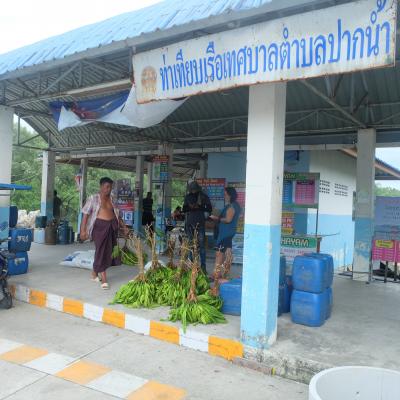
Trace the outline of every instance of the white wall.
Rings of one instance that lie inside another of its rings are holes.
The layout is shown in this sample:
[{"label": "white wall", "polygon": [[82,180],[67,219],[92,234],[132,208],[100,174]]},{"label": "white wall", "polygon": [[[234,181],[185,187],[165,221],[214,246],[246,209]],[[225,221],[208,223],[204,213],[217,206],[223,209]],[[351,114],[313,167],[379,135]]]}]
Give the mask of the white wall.
[{"label": "white wall", "polygon": [[312,151],[310,154],[310,172],[319,172],[321,181],[320,184],[320,207],[319,211],[321,214],[340,215],[352,215],[353,201],[353,193],[356,189],[356,160],[353,158],[339,151]]}]

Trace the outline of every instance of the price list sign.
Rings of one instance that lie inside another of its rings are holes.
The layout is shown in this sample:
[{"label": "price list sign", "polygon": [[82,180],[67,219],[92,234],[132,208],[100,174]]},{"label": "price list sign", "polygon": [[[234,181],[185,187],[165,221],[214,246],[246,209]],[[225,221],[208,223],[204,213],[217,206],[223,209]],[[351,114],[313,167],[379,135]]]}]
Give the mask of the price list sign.
[{"label": "price list sign", "polygon": [[210,178],[208,179],[196,179],[197,183],[201,186],[203,190],[209,197],[211,202],[214,209],[222,210],[224,206],[224,191],[226,183],[225,178],[216,178],[212,179]]},{"label": "price list sign", "polygon": [[318,208],[319,190],[319,181],[320,175],[317,173],[298,173],[284,172],[283,197],[283,202],[284,206],[293,207],[297,207]]},{"label": "price list sign", "polygon": [[156,182],[162,182],[164,183],[168,181],[168,168],[169,156],[159,155],[153,157],[153,181]]}]

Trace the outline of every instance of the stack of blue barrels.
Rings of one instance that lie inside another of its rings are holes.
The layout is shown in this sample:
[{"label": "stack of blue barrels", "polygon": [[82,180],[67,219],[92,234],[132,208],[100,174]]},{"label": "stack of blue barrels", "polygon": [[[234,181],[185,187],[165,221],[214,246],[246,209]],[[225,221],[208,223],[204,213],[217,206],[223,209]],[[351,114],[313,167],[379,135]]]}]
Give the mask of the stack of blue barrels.
[{"label": "stack of blue barrels", "polygon": [[33,238],[32,229],[20,228],[16,227],[18,219],[18,208],[11,205],[10,210],[9,227],[10,225],[9,235],[10,239],[8,243],[8,254],[6,254],[8,262],[8,275],[17,275],[27,273],[29,264],[28,252],[30,249]]},{"label": "stack of blue barrels", "polygon": [[333,257],[327,254],[311,253],[299,256],[294,259],[292,273],[293,291],[291,299],[291,316],[293,322],[304,325],[314,327],[322,326],[331,315],[333,303],[333,294],[332,289],[334,268],[333,267]]}]

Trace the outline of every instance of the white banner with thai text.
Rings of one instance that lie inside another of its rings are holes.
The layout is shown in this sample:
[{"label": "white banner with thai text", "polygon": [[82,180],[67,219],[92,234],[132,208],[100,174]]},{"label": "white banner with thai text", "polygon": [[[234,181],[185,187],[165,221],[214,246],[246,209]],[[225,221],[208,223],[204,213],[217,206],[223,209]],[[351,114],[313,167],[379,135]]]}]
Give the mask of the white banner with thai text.
[{"label": "white banner with thai text", "polygon": [[138,103],[145,103],[153,100],[174,99],[202,93],[264,82],[285,81],[354,71],[394,65],[395,57],[396,21],[397,0],[363,0],[275,20],[182,42],[166,47],[133,55],[133,64]]}]

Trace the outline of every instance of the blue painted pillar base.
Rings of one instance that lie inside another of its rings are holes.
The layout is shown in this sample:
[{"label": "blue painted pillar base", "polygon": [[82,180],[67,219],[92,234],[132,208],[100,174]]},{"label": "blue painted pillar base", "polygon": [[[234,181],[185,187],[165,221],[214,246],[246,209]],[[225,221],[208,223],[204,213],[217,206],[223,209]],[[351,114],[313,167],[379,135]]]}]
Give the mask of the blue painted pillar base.
[{"label": "blue painted pillar base", "polygon": [[372,246],[372,242],[374,229],[374,223],[371,218],[363,217],[356,217],[355,222],[354,258],[353,271],[353,279],[366,281],[370,279],[370,262]]},{"label": "blue painted pillar base", "polygon": [[[9,216],[10,210],[9,212],[9,207],[0,207],[0,239],[7,239],[9,236]],[[2,247],[7,246],[6,242],[5,244],[2,245]]]},{"label": "blue painted pillar base", "polygon": [[281,225],[263,226],[249,224],[245,224],[244,255],[241,319],[241,339],[244,344],[253,347],[261,349],[266,349],[276,340],[277,332],[278,295],[279,283],[280,251]]},{"label": "blue painted pillar base", "polygon": [[46,216],[49,223],[53,218],[53,204],[51,203],[41,202],[41,214],[42,216]]},{"label": "blue painted pillar base", "polygon": [[136,233],[141,233],[142,231],[142,212],[139,210],[135,210],[134,213],[134,219],[133,228]]}]

